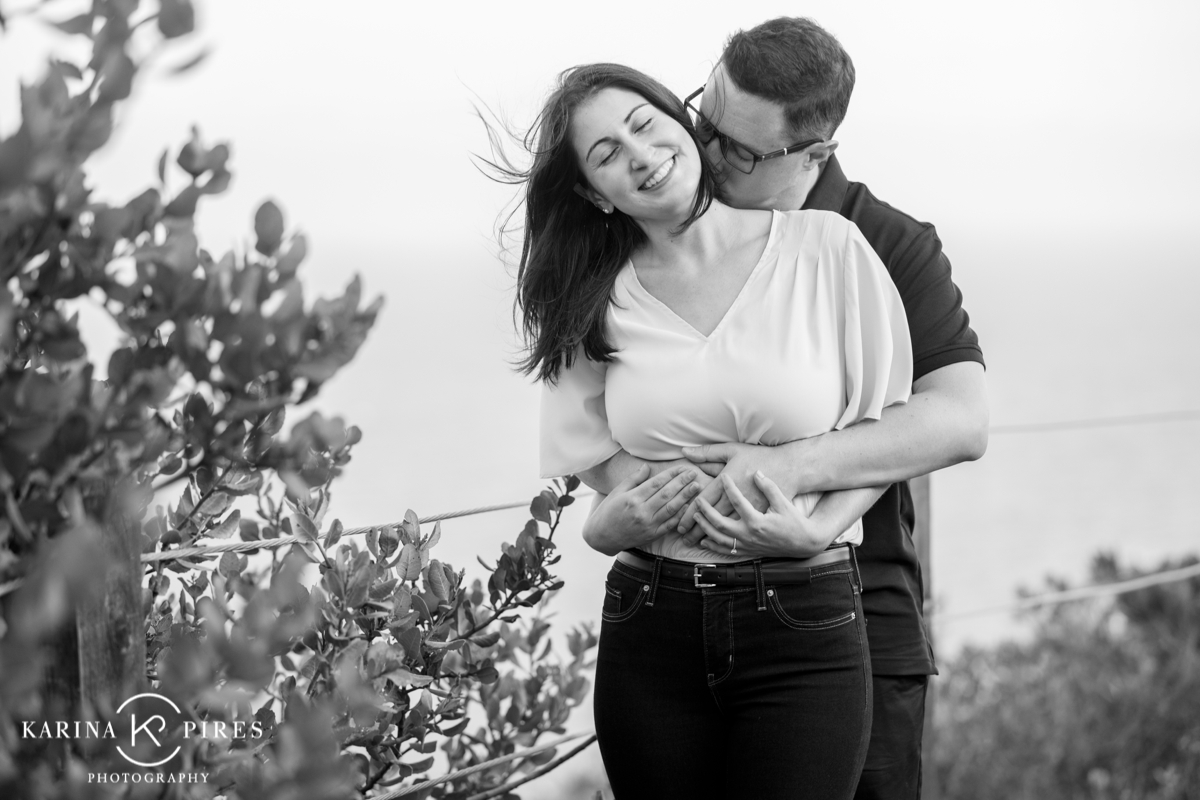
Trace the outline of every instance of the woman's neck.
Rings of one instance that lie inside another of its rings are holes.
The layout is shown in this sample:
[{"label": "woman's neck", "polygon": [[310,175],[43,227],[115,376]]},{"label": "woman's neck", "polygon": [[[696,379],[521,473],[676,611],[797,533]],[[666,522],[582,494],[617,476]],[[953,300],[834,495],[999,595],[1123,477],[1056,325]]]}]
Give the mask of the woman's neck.
[{"label": "woman's neck", "polygon": [[682,221],[649,223],[639,222],[647,237],[647,242],[638,257],[639,267],[664,266],[689,263],[696,264],[712,263],[733,246],[743,237],[744,220],[746,215],[718,201],[714,201],[708,210],[685,230],[679,233],[675,233]]}]

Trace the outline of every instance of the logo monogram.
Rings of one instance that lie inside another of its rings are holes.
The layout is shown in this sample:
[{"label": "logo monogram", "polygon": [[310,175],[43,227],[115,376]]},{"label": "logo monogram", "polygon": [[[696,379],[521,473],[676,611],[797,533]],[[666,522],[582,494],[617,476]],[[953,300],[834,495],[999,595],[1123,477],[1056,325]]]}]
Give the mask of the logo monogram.
[{"label": "logo monogram", "polygon": [[[131,726],[129,748],[137,748],[139,734],[145,734],[160,752],[165,748],[150,726],[157,722],[156,729],[159,735],[166,734],[169,728],[166,718],[161,714],[152,714],[139,724],[137,710],[130,712]],[[138,761],[118,745],[116,750],[131,764],[144,767],[152,767],[162,765],[176,756],[181,751],[181,746],[177,746],[168,754],[156,761]],[[159,694],[147,692],[129,697],[117,710],[118,715],[133,702],[143,698],[151,698],[170,707],[177,716],[181,715],[180,709],[169,699]],[[146,707],[147,703],[142,703],[138,706]]]}]

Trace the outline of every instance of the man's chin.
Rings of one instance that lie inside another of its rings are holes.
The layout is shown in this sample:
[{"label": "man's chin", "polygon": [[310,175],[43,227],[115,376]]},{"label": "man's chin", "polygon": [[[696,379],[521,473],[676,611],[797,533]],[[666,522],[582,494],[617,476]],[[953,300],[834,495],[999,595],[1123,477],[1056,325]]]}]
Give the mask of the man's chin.
[{"label": "man's chin", "polygon": [[763,197],[759,194],[742,191],[736,186],[731,187],[727,182],[718,184],[718,198],[725,204],[734,208],[743,209],[759,209],[768,210],[772,208],[769,199]]}]

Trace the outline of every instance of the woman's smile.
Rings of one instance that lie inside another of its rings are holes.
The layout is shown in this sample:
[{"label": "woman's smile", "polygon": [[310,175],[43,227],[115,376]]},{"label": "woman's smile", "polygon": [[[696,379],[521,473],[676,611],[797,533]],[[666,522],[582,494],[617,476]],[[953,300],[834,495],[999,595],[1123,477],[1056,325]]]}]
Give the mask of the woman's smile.
[{"label": "woman's smile", "polygon": [[669,176],[673,170],[676,156],[672,156],[666,161],[639,187],[639,191],[648,191],[652,190],[663,183]]}]

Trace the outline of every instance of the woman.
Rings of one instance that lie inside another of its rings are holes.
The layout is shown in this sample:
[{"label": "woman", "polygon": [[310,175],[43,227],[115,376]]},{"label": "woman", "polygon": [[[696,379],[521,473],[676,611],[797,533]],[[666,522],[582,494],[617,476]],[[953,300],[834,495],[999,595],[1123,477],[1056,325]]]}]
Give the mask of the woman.
[{"label": "woman", "polygon": [[[596,489],[636,498],[639,531],[588,528],[584,536],[595,550],[618,556],[606,584],[594,703],[602,756],[617,798],[851,797],[869,738],[870,676],[858,580],[849,545],[861,538],[860,518],[880,492],[869,489],[790,499],[762,475],[756,478],[772,507],[760,515],[729,482],[725,487],[742,520],[728,520],[702,504],[705,540],[694,546],[675,534],[672,524],[706,478],[681,459],[681,447],[727,441],[778,444],[877,417],[885,406],[906,400],[911,378],[911,352],[901,303],[882,265],[853,225],[833,213],[735,210],[715,200],[716,182],[682,103],[653,79],[625,67],[601,63],[566,71],[526,141],[535,155],[531,170],[509,176],[526,182],[526,221],[518,281],[518,301],[529,351],[523,367],[543,380],[542,463],[546,477],[576,473]],[[774,551],[737,554],[736,530],[747,523],[776,532]]]}]

